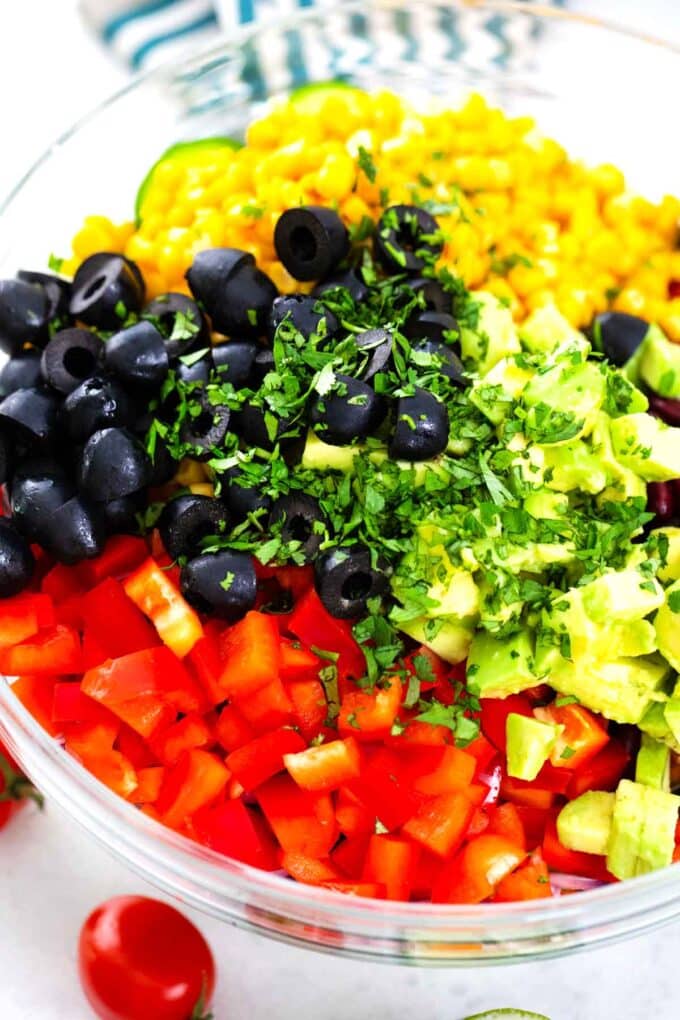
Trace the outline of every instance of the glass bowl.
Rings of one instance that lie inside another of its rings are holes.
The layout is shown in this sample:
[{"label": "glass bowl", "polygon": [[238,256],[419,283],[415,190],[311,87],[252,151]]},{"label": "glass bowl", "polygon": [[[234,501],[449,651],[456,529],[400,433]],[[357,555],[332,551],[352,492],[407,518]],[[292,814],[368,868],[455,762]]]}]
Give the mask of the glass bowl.
[{"label": "glass bowl", "polygon": [[[473,89],[510,113],[535,115],[540,127],[589,162],[611,161],[625,169],[633,186],[654,197],[678,182],[678,150],[673,130],[660,130],[664,107],[680,70],[680,52],[669,45],[546,6],[504,2],[438,4],[435,0],[379,0],[304,11],[269,26],[245,28],[214,50],[174,66],[165,67],[130,85],[55,143],[16,188],[0,212],[0,277],[45,265],[49,253],[68,254],[70,239],[86,214],[102,213],[116,219],[131,218],[136,186],[159,153],[178,140],[217,134],[239,135],[267,100],[307,81],[342,77],[366,88],[387,87],[421,103],[434,97],[455,106]],[[282,940],[334,953],[420,964],[468,965],[550,956],[636,934],[680,916],[680,865],[631,881],[554,900],[468,907],[364,900],[301,885],[221,857],[160,826],[103,787],[42,730],[13,695],[6,681],[0,681],[0,736],[43,792],[121,860],[162,890],[221,919]]]}]

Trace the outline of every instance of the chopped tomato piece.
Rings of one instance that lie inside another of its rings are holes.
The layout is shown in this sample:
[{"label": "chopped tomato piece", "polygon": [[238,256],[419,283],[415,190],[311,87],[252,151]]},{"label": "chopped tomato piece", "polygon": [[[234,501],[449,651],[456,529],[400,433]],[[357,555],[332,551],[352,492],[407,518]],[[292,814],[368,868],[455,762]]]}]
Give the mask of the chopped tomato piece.
[{"label": "chopped tomato piece", "polygon": [[566,792],[569,799],[575,799],[583,793],[592,790],[612,791],[616,788],[630,761],[630,754],[619,740],[612,739],[600,752],[580,766],[571,774],[569,785]]},{"label": "chopped tomato piece", "polygon": [[364,881],[384,884],[386,898],[390,900],[408,900],[412,889],[419,852],[419,848],[408,839],[391,835],[373,835],[369,841],[362,877]]},{"label": "chopped tomato piece", "polygon": [[503,879],[496,888],[493,900],[501,902],[507,902],[546,898],[551,898],[552,892],[547,865],[539,853],[534,853],[529,860]]},{"label": "chopped tomato piece", "polygon": [[403,825],[402,832],[429,851],[441,857],[447,857],[454,852],[463,841],[475,808],[464,795],[459,793],[446,793],[429,799],[420,805],[415,815]]},{"label": "chopped tomato piece", "polygon": [[155,766],[138,769],[137,774],[137,787],[132,793],[129,798],[131,802],[139,805],[146,804],[153,804],[158,798],[165,774],[166,770],[163,766]]},{"label": "chopped tomato piece", "polygon": [[310,741],[322,732],[328,715],[328,704],[323,686],[318,679],[291,682],[285,685],[287,695],[293,707],[293,713],[294,721],[305,738]]},{"label": "chopped tomato piece", "polygon": [[335,789],[359,776],[360,768],[360,757],[359,748],[353,737],[342,740],[337,740],[284,755],[284,765],[298,786],[304,789],[321,792]]},{"label": "chopped tomato piece", "polygon": [[315,648],[330,651],[338,656],[336,665],[340,677],[350,676],[358,679],[365,674],[365,660],[363,652],[353,636],[351,626],[345,621],[338,619],[327,612],[313,586],[297,602],[288,623],[289,630],[299,638],[311,649]]},{"label": "chopped tomato piece", "polygon": [[444,869],[433,891],[433,902],[446,903],[480,903],[489,898],[503,879],[517,868],[526,857],[525,851],[502,836],[485,833],[468,842],[453,860],[448,868]]},{"label": "chopped tomato piece", "polygon": [[197,811],[215,799],[227,784],[230,774],[225,765],[213,754],[201,749],[196,749],[184,752],[177,763],[166,773],[158,799],[155,805],[164,823],[173,828],[179,828]]},{"label": "chopped tomato piece", "polygon": [[278,627],[274,617],[252,610],[238,622],[223,633],[221,640],[223,667],[219,683],[229,698],[245,698],[278,679],[280,663],[280,647]]},{"label": "chopped tomato piece", "polygon": [[511,803],[504,803],[496,806],[488,810],[489,823],[488,832],[504,837],[517,846],[523,849],[527,848],[526,836],[523,824],[517,807]]},{"label": "chopped tomato piece", "polygon": [[217,805],[200,809],[193,817],[193,825],[197,836],[202,843],[216,851],[249,865],[268,871],[277,870],[279,866],[275,842],[263,819],[253,809],[249,808],[239,799],[233,799]]},{"label": "chopped tomato piece", "polygon": [[63,675],[74,674],[80,671],[82,664],[80,637],[75,629],[59,624],[52,628],[41,631],[28,641],[0,650],[0,672],[8,676],[31,675]]},{"label": "chopped tomato piece", "polygon": [[252,727],[259,733],[265,733],[273,729],[292,724],[293,718],[293,705],[280,679],[276,677],[271,682],[246,697],[236,699],[240,711]]},{"label": "chopped tomato piece", "polygon": [[604,748],[609,739],[605,726],[592,712],[578,704],[557,705],[553,704],[534,709],[534,714],[540,721],[564,727],[549,759],[554,768],[575,770],[597,754]]},{"label": "chopped tomato piece", "polygon": [[281,868],[297,881],[311,885],[321,885],[329,882],[342,881],[342,877],[333,866],[328,858],[322,859],[311,858],[297,852],[287,852],[282,855],[281,862]]},{"label": "chopped tomato piece", "polygon": [[387,687],[376,687],[373,691],[361,690],[353,690],[346,693],[342,699],[338,721],[338,731],[343,736],[353,736],[358,740],[377,741],[388,736],[398,714],[402,699],[402,683],[396,675],[391,675]]},{"label": "chopped tomato piece", "polygon": [[514,694],[502,699],[480,699],[481,709],[480,722],[483,735],[500,751],[505,754],[507,745],[506,730],[507,715],[514,713],[533,718],[533,708],[530,700],[522,694]]},{"label": "chopped tomato piece", "polygon": [[107,578],[83,596],[83,612],[89,634],[91,634],[105,653],[105,658],[118,658],[127,654],[159,645],[159,639],[156,631],[125,592],[122,585],[112,578]]},{"label": "chopped tomato piece", "polygon": [[115,535],[108,540],[103,551],[100,556],[80,563],[76,568],[82,579],[84,584],[91,587],[107,577],[122,578],[148,557],[148,548],[144,539],[129,535]]},{"label": "chopped tomato piece", "polygon": [[204,718],[196,713],[190,713],[165,729],[156,731],[150,739],[150,744],[157,756],[164,765],[172,765],[176,763],[183,752],[192,749],[211,745],[214,741],[213,735]]},{"label": "chopped tomato piece", "polygon": [[245,790],[252,791],[268,779],[284,769],[284,756],[288,754],[303,751],[305,747],[304,739],[294,730],[283,728],[256,738],[228,755],[226,765]]},{"label": "chopped tomato piece", "polygon": [[287,773],[274,776],[257,789],[258,802],[282,849],[286,852],[298,852],[313,858],[326,858],[336,840],[338,831],[330,798],[327,794],[314,794],[299,788]]},{"label": "chopped tomato piece", "polygon": [[188,654],[204,633],[198,616],[185,600],[173,580],[161,568],[153,559],[149,558],[123,583],[125,592],[135,604],[152,622],[163,642],[181,659]]},{"label": "chopped tomato piece", "polygon": [[220,744],[229,752],[234,751],[254,740],[257,735],[255,730],[234,705],[226,705],[220,713],[216,725],[216,736]]}]

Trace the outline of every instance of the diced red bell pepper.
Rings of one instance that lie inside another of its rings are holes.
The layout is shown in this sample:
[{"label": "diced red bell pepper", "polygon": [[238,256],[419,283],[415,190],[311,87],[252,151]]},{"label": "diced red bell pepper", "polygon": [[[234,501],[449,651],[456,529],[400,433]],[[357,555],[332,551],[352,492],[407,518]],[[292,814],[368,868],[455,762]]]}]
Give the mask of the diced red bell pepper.
[{"label": "diced red bell pepper", "polygon": [[230,771],[246,790],[253,791],[264,782],[284,769],[284,755],[304,750],[306,745],[303,738],[293,729],[282,728],[260,736],[229,754],[226,760],[226,764]]},{"label": "diced red bell pepper", "polygon": [[386,743],[398,747],[441,747],[451,742],[451,731],[446,727],[416,720],[415,716],[419,710],[415,709],[411,711],[400,708],[396,722],[402,725],[395,728],[400,732],[391,732],[389,736],[385,738]]},{"label": "diced red bell pepper", "polygon": [[106,654],[106,658],[118,658],[128,654],[159,645],[160,641],[154,628],[125,592],[122,585],[113,578],[107,578],[83,596],[83,611],[88,632],[92,635]]},{"label": "diced red bell pepper", "polygon": [[443,871],[433,890],[433,902],[471,904],[480,903],[492,896],[496,888],[504,878],[522,864],[526,856],[526,852],[503,837],[494,834],[484,833],[469,842]]},{"label": "diced red bell pepper", "polygon": [[488,811],[489,824],[487,828],[489,832],[503,837],[522,849],[527,849],[527,842],[524,827],[517,807],[509,802],[492,807]]},{"label": "diced red bell pepper", "polygon": [[609,738],[606,728],[600,719],[587,709],[577,704],[558,705],[552,704],[534,709],[534,715],[541,721],[563,727],[550,758],[552,766],[559,769],[575,770],[599,753],[608,742]]},{"label": "diced red bell pepper", "polygon": [[299,600],[313,584],[314,578],[314,571],[312,566],[308,565],[297,566],[293,565],[274,565],[262,564],[255,558],[255,567],[257,578],[262,581],[275,580],[280,588],[292,594],[295,603]]},{"label": "diced red bell pepper", "polygon": [[117,734],[118,723],[98,723],[78,723],[66,724],[64,728],[66,749],[78,758],[88,771],[120,796],[128,798],[133,794],[138,785],[137,774],[131,762],[120,752],[112,747]]},{"label": "diced red bell pepper", "polygon": [[418,797],[401,775],[400,761],[397,755],[384,747],[371,754],[362,765],[359,778],[347,784],[349,789],[382,823],[390,831],[397,829],[415,814],[420,802]]},{"label": "diced red bell pepper", "polygon": [[402,832],[430,852],[444,858],[449,857],[461,844],[465,836],[475,808],[463,793],[444,793],[423,802],[413,817],[408,820],[402,828]]},{"label": "diced red bell pepper", "polygon": [[432,889],[442,870],[448,864],[442,858],[421,847],[414,874],[410,898],[414,901],[431,901]]},{"label": "diced red bell pepper", "polygon": [[137,607],[150,619],[163,642],[181,659],[188,654],[196,643],[204,634],[198,615],[188,604],[171,578],[153,559],[149,558],[124,582],[124,590]]},{"label": "diced red bell pepper", "polygon": [[375,819],[370,830],[364,833],[358,833],[342,840],[331,852],[330,857],[333,864],[343,875],[355,880],[360,879],[363,872],[364,864],[370,839],[375,833]]},{"label": "diced red bell pepper", "polygon": [[552,897],[548,868],[540,853],[534,853],[529,860],[503,879],[496,888],[493,900],[500,902],[509,902],[548,898]]},{"label": "diced red bell pepper", "polygon": [[348,623],[329,614],[323,605],[313,586],[298,600],[288,623],[288,629],[311,649],[315,648],[331,651],[339,655],[336,664],[340,678],[349,676],[359,679],[366,671],[364,654],[353,636],[351,627]]},{"label": "diced red bell pepper", "polygon": [[120,724],[113,716],[111,720],[92,722],[80,722],[65,724],[63,730],[66,743],[70,751],[79,757],[102,755],[111,751],[117,737]]},{"label": "diced red bell pepper", "polygon": [[251,610],[239,621],[223,633],[221,640],[221,651],[223,662],[220,684],[229,698],[239,699],[245,698],[279,679],[280,655],[280,645],[278,627],[274,616]]},{"label": "diced red bell pepper", "polygon": [[56,605],[74,596],[82,594],[84,587],[78,566],[74,567],[58,563],[48,571],[42,579],[40,587],[42,592],[51,598]]},{"label": "diced red bell pepper", "polygon": [[477,807],[474,811],[466,835],[469,840],[481,834],[489,829],[489,810],[483,807]]},{"label": "diced red bell pepper", "polygon": [[280,679],[276,677],[271,682],[247,696],[236,699],[240,712],[253,728],[259,733],[265,733],[273,729],[292,724],[293,720],[293,705]]},{"label": "diced red bell pepper", "polygon": [[73,722],[93,723],[104,722],[117,725],[118,721],[108,708],[83,693],[79,682],[57,682],[54,687],[53,698],[52,718],[56,723]]},{"label": "diced red bell pepper", "polygon": [[78,673],[82,665],[80,637],[74,629],[59,624],[52,628],[41,631],[30,640],[14,646],[0,650],[0,672],[8,676],[31,675],[65,675]]},{"label": "diced red bell pepper", "polygon": [[150,745],[160,761],[165,765],[174,765],[184,751],[202,747],[209,747],[214,741],[214,737],[204,718],[196,713],[190,713],[165,729],[156,731],[150,739]]},{"label": "diced red bell pepper", "polygon": [[205,692],[210,705],[215,706],[225,701],[225,693],[219,682],[223,665],[221,656],[219,639],[222,627],[213,620],[205,625],[203,637],[199,639],[188,654],[184,663],[190,668]]},{"label": "diced red bell pepper", "polygon": [[557,814],[552,812],[547,820],[544,838],[542,846],[542,855],[550,870],[596,879],[604,882],[613,880],[606,869],[605,858],[601,856],[568,849],[560,843],[557,832],[556,820]]},{"label": "diced red bell pepper", "polygon": [[319,670],[323,665],[322,660],[299,642],[282,638],[280,645],[280,676],[283,682],[317,680]]},{"label": "diced red bell pepper", "polygon": [[434,652],[426,646],[421,645],[404,657],[403,663],[407,676],[416,676],[419,680],[421,693],[432,690],[445,680],[450,670],[450,666],[446,663]]},{"label": "diced red bell pepper", "polygon": [[477,766],[480,771],[484,771],[490,764],[497,755],[497,750],[494,745],[489,742],[481,732],[472,742],[465,747],[466,753],[471,755],[477,760]]},{"label": "diced red bell pepper", "polygon": [[89,629],[85,627],[82,634],[82,668],[84,672],[97,667],[106,661],[109,656]]},{"label": "diced red bell pepper", "polygon": [[71,596],[55,606],[56,623],[70,627],[82,632],[85,626],[85,622],[83,611],[82,593]]},{"label": "diced red bell pepper", "polygon": [[159,796],[155,805],[164,823],[173,828],[179,828],[198,810],[216,799],[225,787],[230,777],[228,769],[218,757],[200,748],[184,752],[177,763],[167,771]]},{"label": "diced red bell pepper", "polygon": [[55,681],[54,677],[40,676],[17,677],[11,686],[12,692],[46,732],[53,736],[58,736],[61,726],[53,722],[52,715]]},{"label": "diced red bell pepper", "polygon": [[232,752],[254,740],[258,736],[256,732],[235,706],[227,704],[220,712],[216,725],[216,736],[219,742],[228,752]]},{"label": "diced red bell pepper", "polygon": [[438,759],[430,769],[414,778],[413,787],[416,792],[429,796],[465,791],[472,782],[476,767],[476,760],[464,750],[451,746],[447,746],[437,752]]},{"label": "diced red bell pepper", "polygon": [[337,795],[335,809],[336,818],[339,829],[346,836],[373,833],[375,828],[376,815],[346,788],[340,788]]},{"label": "diced red bell pepper", "polygon": [[103,551],[98,557],[81,562],[76,568],[86,586],[92,587],[107,577],[113,577],[118,579],[126,575],[148,557],[148,547],[146,541],[139,537],[128,535],[115,535],[108,539]]},{"label": "diced red bell pepper", "polygon": [[291,682],[284,685],[287,695],[293,707],[293,717],[295,723],[305,738],[309,741],[313,740],[323,730],[328,714],[328,704],[323,686],[317,679]]},{"label": "diced red bell pepper", "polygon": [[0,600],[0,650],[7,649],[26,641],[36,635],[41,629],[54,627],[56,620],[53,602],[49,595],[38,593],[31,593]]},{"label": "diced red bell pepper", "polygon": [[556,795],[554,791],[536,786],[530,783],[504,775],[501,784],[501,793],[504,798],[518,805],[523,805],[543,810],[547,810],[553,805]]},{"label": "diced red bell pepper", "polygon": [[215,806],[210,806],[197,811],[193,818],[193,825],[197,836],[202,843],[216,851],[241,862],[268,871],[277,870],[279,866],[276,845],[272,836],[262,818],[239,799],[234,799]]},{"label": "diced red bell pepper", "polygon": [[388,900],[408,901],[412,890],[419,853],[419,848],[407,838],[390,835],[373,835],[369,841],[362,877],[364,881],[379,883],[385,886],[385,895]]},{"label": "diced red bell pepper", "polygon": [[521,694],[514,694],[502,699],[481,699],[480,703],[481,707],[480,722],[483,735],[500,751],[505,754],[507,745],[506,726],[507,718],[510,713],[515,713],[529,718],[533,717],[533,707],[529,699]]},{"label": "diced red bell pepper", "polygon": [[114,711],[117,704],[144,696],[155,696],[157,700],[168,703],[183,713],[204,711],[206,707],[203,694],[181,661],[167,648],[163,645],[133,653],[108,661],[85,674],[82,683],[83,692],[104,703]]},{"label": "diced red bell pepper", "polygon": [[353,736],[358,740],[378,741],[388,736],[397,717],[401,705],[403,688],[400,679],[392,674],[389,678],[389,685],[385,687],[377,687],[372,691],[356,689],[348,692],[343,696],[338,719],[338,729],[341,736]]},{"label": "diced red bell pepper", "polygon": [[284,754],[284,765],[298,786],[307,790],[321,792],[333,790],[358,777],[360,772],[360,756],[358,744],[353,738],[328,742],[293,753]]},{"label": "diced red bell pepper", "polygon": [[147,739],[155,732],[171,725],[176,720],[177,712],[172,705],[159,699],[157,695],[141,695],[127,701],[122,701],[111,706],[112,711],[141,737]]},{"label": "diced red bell pepper", "polygon": [[163,766],[154,766],[140,769],[137,772],[137,787],[131,794],[129,798],[131,802],[138,805],[149,804],[153,804],[158,798],[163,783],[166,770]]},{"label": "diced red bell pepper", "polygon": [[342,876],[333,866],[328,858],[323,859],[311,858],[297,852],[283,852],[281,859],[281,868],[297,881],[306,884],[319,886],[331,882],[342,881]]},{"label": "diced red bell pepper", "polygon": [[298,787],[287,773],[274,776],[257,789],[258,802],[282,849],[286,852],[298,852],[313,858],[327,857],[337,838],[338,832],[331,799],[328,794],[313,794]]},{"label": "diced red bell pepper", "polygon": [[115,746],[129,760],[138,771],[158,765],[157,758],[153,753],[147,741],[138,732],[125,722],[120,719],[120,726]]},{"label": "diced red bell pepper", "polygon": [[385,899],[385,888],[382,883],[333,881],[324,883],[324,887],[330,890],[348,895],[352,895],[364,898],[381,899]]},{"label": "diced red bell pepper", "polygon": [[568,799],[575,799],[583,793],[592,790],[612,791],[616,788],[630,761],[630,755],[624,746],[620,741],[612,739],[601,751],[575,770],[571,776],[567,792]]},{"label": "diced red bell pepper", "polygon": [[526,805],[516,804],[516,809],[523,826],[526,838],[526,847],[531,850],[539,846],[543,841],[548,815],[548,810]]}]

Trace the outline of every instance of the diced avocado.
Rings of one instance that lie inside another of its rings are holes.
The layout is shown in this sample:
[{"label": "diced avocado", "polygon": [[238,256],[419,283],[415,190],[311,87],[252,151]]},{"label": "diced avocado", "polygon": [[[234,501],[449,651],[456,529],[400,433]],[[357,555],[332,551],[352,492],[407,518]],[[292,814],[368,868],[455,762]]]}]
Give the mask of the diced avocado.
[{"label": "diced avocado", "polygon": [[435,620],[422,617],[405,622],[399,622],[400,629],[415,640],[429,648],[445,661],[454,664],[465,661],[468,655],[474,632],[473,628],[456,621],[451,621],[441,617]]},{"label": "diced avocado", "polygon": [[560,312],[555,304],[550,303],[534,310],[521,326],[519,330],[520,339],[524,348],[533,353],[548,353],[553,351],[564,343],[577,339],[586,339],[569,322]]},{"label": "diced avocado", "polygon": [[557,830],[560,843],[571,850],[600,855],[606,855],[612,827],[612,820],[615,804],[615,794],[601,791],[588,791],[564,806],[557,818]]},{"label": "diced avocado", "polygon": [[620,781],[616,791],[611,833],[607,853],[607,868],[616,878],[623,879],[643,874],[669,865],[672,861],[675,844],[675,832],[680,804],[680,798],[658,789],[625,779]]},{"label": "diced avocado", "polygon": [[664,397],[675,399],[680,398],[680,345],[669,341],[657,326],[651,326],[643,342],[638,368],[641,379],[655,392]]},{"label": "diced avocado", "polygon": [[524,508],[535,520],[548,519],[558,519],[566,514],[569,508],[569,502],[564,494],[552,492],[545,487],[528,494],[524,499]]},{"label": "diced avocado", "polygon": [[[569,442],[591,432],[597,414],[605,398],[606,384],[601,365],[594,362],[583,361],[575,364],[568,362],[559,363],[546,372],[535,374],[522,393],[523,403],[528,407],[526,431],[539,443],[545,445]],[[568,422],[562,420],[564,415],[572,416]]]},{"label": "diced avocado", "polygon": [[576,440],[565,445],[544,447],[545,485],[558,492],[567,492],[579,489],[594,495],[602,491],[608,484],[607,472],[596,454],[587,443],[581,440]]},{"label": "diced avocado", "polygon": [[[590,439],[593,453],[608,475],[609,483],[600,496],[601,501],[618,501],[637,497],[646,499],[646,484],[635,472],[623,466],[616,457],[613,450],[610,431],[610,416],[602,411],[597,414]],[[631,407],[630,411],[645,410],[646,407]],[[646,398],[642,395],[646,406]]]},{"label": "diced avocado", "polygon": [[[680,681],[679,679],[671,696],[663,706],[663,719],[669,730],[673,740],[676,744],[680,746]],[[666,736],[665,741],[670,744],[670,742]]]},{"label": "diced avocado", "polygon": [[641,743],[636,759],[635,782],[668,792],[670,788],[670,749],[668,745],[655,739],[643,732],[641,736]]},{"label": "diced avocado", "polygon": [[661,653],[676,671],[680,673],[680,580],[674,582],[666,589],[664,602],[659,609],[654,620],[654,624],[656,632],[658,648]]},{"label": "diced avocado", "polygon": [[535,779],[556,745],[557,740],[564,727],[544,722],[515,713],[509,713],[506,722],[507,752],[507,771],[509,776],[530,782]]},{"label": "diced avocado", "polygon": [[663,481],[680,477],[680,428],[674,428],[645,413],[637,413],[620,417],[611,420],[610,426],[613,448],[616,457],[623,465],[638,473],[645,481]]},{"label": "diced avocado", "polygon": [[[616,623],[608,627],[604,624],[602,629],[609,634],[608,644],[610,651],[616,650],[617,655],[624,657],[632,657],[653,654],[657,649],[656,633],[653,622],[642,619],[620,623]],[[602,643],[603,647],[606,642],[606,636]]]},{"label": "diced avocado", "polygon": [[509,414],[513,403],[520,395],[533,376],[533,371],[519,365],[514,358],[506,357],[497,362],[487,374],[474,382],[469,395],[471,401],[493,424],[498,424]]},{"label": "diced avocado", "polygon": [[337,470],[347,474],[352,471],[355,458],[363,451],[364,447],[360,446],[337,446],[325,443],[313,431],[309,430],[302,455],[301,467],[318,471]]},{"label": "diced avocado", "polygon": [[680,742],[676,738],[665,716],[665,712],[673,699],[667,702],[661,701],[653,702],[645,712],[638,725],[642,732],[648,734],[656,740],[666,744],[677,753],[680,753]]},{"label": "diced avocado", "polygon": [[428,614],[433,617],[446,616],[453,616],[459,619],[464,619],[478,615],[479,609],[479,590],[471,574],[467,570],[451,567],[441,580],[437,580],[432,583],[428,591],[428,597],[439,603],[437,607],[433,607]]},{"label": "diced avocado", "polygon": [[511,467],[518,470],[522,481],[535,486],[542,486],[544,478],[546,457],[543,448],[528,441],[522,433],[517,433],[507,445],[508,450],[516,454],[511,463]]},{"label": "diced avocado", "polygon": [[464,437],[450,437],[447,445],[446,452],[452,456],[464,457],[472,447],[473,443],[472,440]]},{"label": "diced avocado", "polygon": [[480,631],[475,634],[469,651],[467,667],[467,681],[469,690],[478,697],[495,698],[503,698],[535,685],[537,681],[533,669],[533,649],[532,636],[528,630],[523,630],[509,637],[499,638],[487,633]]},{"label": "diced avocado", "polygon": [[473,361],[479,374],[483,376],[502,358],[519,353],[521,349],[517,331],[510,311],[492,293],[477,291],[474,296],[479,305],[479,318],[477,328],[473,331],[466,327],[461,328],[461,350],[463,359]]},{"label": "diced avocado", "polygon": [[657,571],[658,578],[663,584],[673,581],[680,580],[680,527],[662,527],[651,532],[650,537],[656,536],[660,538],[665,538],[667,545],[664,557],[665,561]]},{"label": "diced avocado", "polygon": [[636,570],[621,570],[608,572],[580,589],[584,609],[590,618],[597,622],[625,621],[644,618],[664,603],[664,594],[660,584],[656,580],[644,577]]}]

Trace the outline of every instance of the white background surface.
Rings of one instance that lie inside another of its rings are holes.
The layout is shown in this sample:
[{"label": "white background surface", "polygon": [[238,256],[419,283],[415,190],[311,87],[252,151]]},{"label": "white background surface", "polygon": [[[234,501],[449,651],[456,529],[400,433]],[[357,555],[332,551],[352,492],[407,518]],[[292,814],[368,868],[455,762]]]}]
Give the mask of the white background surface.
[{"label": "white background surface", "polygon": [[[680,1014],[678,971],[680,924],[618,946],[559,961],[480,970],[419,970],[338,960],[270,943],[202,917],[196,918],[216,952],[219,974],[215,1020],[405,1020],[458,1020],[467,1014],[496,1006],[513,1005],[544,1012],[553,1020],[675,1020]],[[29,808],[0,837],[0,1020],[87,1020],[91,1015],[80,994],[75,967],[75,949],[80,922],[95,905],[113,894],[149,890],[50,806],[42,817]],[[101,52],[77,20],[74,0],[0,0],[0,192],[2,196],[52,139],[80,115],[124,82],[126,75]],[[675,0],[591,0],[571,5],[680,39],[680,21]]]}]

